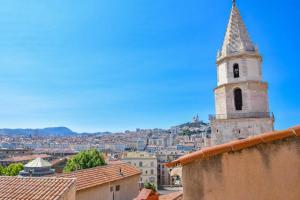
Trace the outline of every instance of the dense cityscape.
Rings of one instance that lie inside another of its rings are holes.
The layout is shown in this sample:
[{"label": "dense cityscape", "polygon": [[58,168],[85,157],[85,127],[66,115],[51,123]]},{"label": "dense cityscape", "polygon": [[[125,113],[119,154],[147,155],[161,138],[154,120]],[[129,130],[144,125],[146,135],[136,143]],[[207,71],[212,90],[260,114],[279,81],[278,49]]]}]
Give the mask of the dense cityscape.
[{"label": "dense cityscape", "polygon": [[[55,162],[61,159],[63,160],[81,151],[92,149],[96,149],[106,155],[107,162],[126,159],[128,153],[133,152],[146,152],[148,156],[153,157],[155,161],[155,165],[151,166],[149,172],[151,176],[142,180],[143,183],[148,181],[156,185],[161,189],[172,186],[181,186],[180,181],[171,177],[168,169],[163,167],[165,163],[172,161],[189,152],[195,151],[210,146],[211,133],[211,129],[208,123],[201,122],[196,115],[190,122],[164,129],[137,129],[134,131],[127,131],[120,133],[107,133],[82,134],[74,133],[68,136],[38,136],[38,134],[26,134],[22,133],[13,135],[2,133],[0,136],[0,163],[4,166],[18,162],[25,164],[30,161],[32,155],[49,155],[44,157],[49,161]],[[137,153],[134,160],[144,160]],[[52,135],[58,135],[54,131]],[[143,176],[147,176],[146,170]]]},{"label": "dense cityscape", "polygon": [[263,80],[262,65],[263,59],[258,47],[252,42],[235,0],[233,0],[229,19],[222,47],[218,50],[216,60],[217,81],[214,90],[215,113],[208,115],[209,122],[205,122],[196,115],[186,121],[164,129],[160,128],[146,129],[142,127],[122,132],[77,133],[67,127],[47,127],[38,129],[6,128],[0,129],[0,200],[139,200],[279,200],[300,200],[300,126],[288,127],[284,130],[275,130],[275,114],[270,110],[268,82]]}]

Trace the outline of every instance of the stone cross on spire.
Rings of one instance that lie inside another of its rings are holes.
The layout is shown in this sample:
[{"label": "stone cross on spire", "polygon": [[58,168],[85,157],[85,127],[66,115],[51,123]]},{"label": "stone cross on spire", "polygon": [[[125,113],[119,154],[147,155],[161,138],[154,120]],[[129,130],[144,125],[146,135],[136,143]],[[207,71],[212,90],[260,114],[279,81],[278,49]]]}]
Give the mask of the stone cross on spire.
[{"label": "stone cross on spire", "polygon": [[232,0],[233,6],[236,6],[236,0]]}]

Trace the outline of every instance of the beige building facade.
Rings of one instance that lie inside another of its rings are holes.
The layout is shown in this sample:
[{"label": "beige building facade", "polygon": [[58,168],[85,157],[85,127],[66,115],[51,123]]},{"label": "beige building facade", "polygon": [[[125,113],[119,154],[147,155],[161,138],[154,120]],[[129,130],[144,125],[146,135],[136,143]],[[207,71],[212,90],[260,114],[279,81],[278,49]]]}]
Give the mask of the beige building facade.
[{"label": "beige building facade", "polygon": [[88,169],[80,170],[74,172],[62,174],[61,177],[72,178],[76,178],[76,200],[131,200],[135,198],[139,193],[140,187],[139,180],[140,182],[141,171],[137,168],[130,165],[126,163],[121,162],[117,162],[117,163]]},{"label": "beige building facade", "polygon": [[132,200],[138,194],[139,190],[139,185],[138,183],[140,179],[140,175],[136,175],[129,178],[123,179],[116,181],[103,184],[94,187],[90,187],[85,189],[77,190],[76,195],[76,200]]},{"label": "beige building facade", "polygon": [[157,187],[157,157],[153,154],[146,152],[125,152],[122,157],[122,161],[127,163],[140,169],[142,173],[140,181],[141,184],[148,183],[155,184]]},{"label": "beige building facade", "polygon": [[264,132],[274,131],[274,115],[269,111],[268,92],[268,83],[262,80],[262,58],[256,47],[251,41],[245,26],[236,5],[234,4],[231,11],[230,18],[222,48],[218,53],[217,58],[217,86],[214,91],[215,95],[215,108],[216,114],[210,116],[212,131],[212,145],[225,143],[232,140],[246,138]]}]

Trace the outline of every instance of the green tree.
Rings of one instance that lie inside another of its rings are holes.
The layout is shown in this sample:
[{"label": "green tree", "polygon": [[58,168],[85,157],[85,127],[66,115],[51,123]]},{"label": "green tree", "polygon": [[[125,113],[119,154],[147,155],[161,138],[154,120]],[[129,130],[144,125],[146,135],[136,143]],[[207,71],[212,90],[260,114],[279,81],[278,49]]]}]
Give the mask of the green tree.
[{"label": "green tree", "polygon": [[156,192],[156,188],[155,184],[152,184],[148,182],[147,181],[144,185],[144,188],[152,190],[154,192]]},{"label": "green tree", "polygon": [[14,164],[10,164],[8,167],[4,168],[3,173],[4,171],[3,175],[10,176],[16,176],[18,175],[20,171],[24,169],[24,167],[22,163],[12,163]]},{"label": "green tree", "polygon": [[64,169],[64,172],[71,172],[77,170],[90,168],[98,166],[101,166],[106,164],[102,153],[101,153],[95,149],[93,149],[91,150],[83,151],[76,155],[68,161]]},{"label": "green tree", "polygon": [[4,175],[4,167],[0,165],[0,176]]}]

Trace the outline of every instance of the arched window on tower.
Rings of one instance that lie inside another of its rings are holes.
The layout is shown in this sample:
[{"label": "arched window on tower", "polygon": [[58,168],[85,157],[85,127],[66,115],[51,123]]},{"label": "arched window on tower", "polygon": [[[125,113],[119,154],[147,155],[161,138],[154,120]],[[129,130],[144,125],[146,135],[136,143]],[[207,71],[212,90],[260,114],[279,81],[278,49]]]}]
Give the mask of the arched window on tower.
[{"label": "arched window on tower", "polygon": [[243,104],[242,94],[242,90],[240,88],[236,88],[234,91],[234,97],[235,109],[238,110],[242,110]]},{"label": "arched window on tower", "polygon": [[239,78],[240,77],[239,70],[239,63],[238,65],[237,63],[233,65],[233,70],[234,78]]}]

